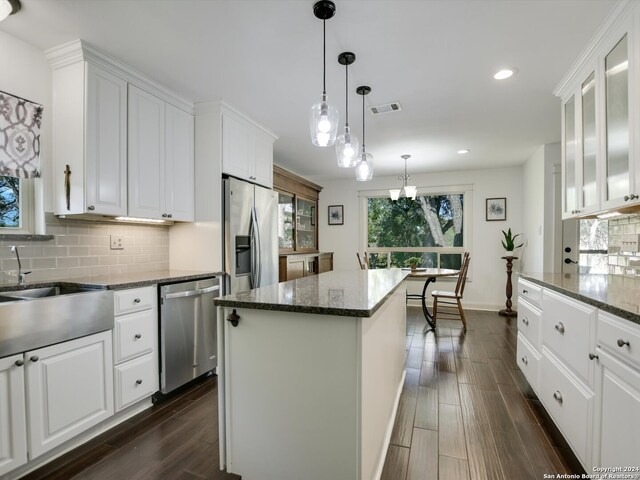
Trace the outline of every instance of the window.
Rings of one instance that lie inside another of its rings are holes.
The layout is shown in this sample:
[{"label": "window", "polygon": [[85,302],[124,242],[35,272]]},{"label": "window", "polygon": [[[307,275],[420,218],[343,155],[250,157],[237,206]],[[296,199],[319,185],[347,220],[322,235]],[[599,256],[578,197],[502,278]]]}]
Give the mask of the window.
[{"label": "window", "polygon": [[469,234],[465,213],[469,207],[470,192],[454,188],[448,188],[451,192],[427,192],[419,194],[415,200],[403,197],[393,202],[387,195],[383,196],[371,195],[366,198],[367,218],[367,251],[370,255],[370,268],[407,267],[414,263],[419,267],[433,267],[459,269],[463,252],[467,250],[465,240]]},{"label": "window", "polygon": [[598,273],[608,273],[608,221],[599,219],[587,219],[579,221],[579,261],[580,273],[589,273],[593,274]]},{"label": "window", "polygon": [[4,176],[0,176],[0,228],[15,229],[19,229],[21,225],[20,178]]}]

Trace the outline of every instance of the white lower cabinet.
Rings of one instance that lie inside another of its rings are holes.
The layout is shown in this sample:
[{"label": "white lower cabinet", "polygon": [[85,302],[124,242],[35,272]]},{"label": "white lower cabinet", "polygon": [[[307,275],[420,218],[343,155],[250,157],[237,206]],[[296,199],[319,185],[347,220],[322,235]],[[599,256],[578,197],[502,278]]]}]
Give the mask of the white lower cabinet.
[{"label": "white lower cabinet", "polygon": [[158,331],[157,286],[153,286],[117,291],[114,296],[115,306],[114,350],[115,408],[117,412],[154,393],[159,390]]},{"label": "white lower cabinet", "polygon": [[596,405],[594,419],[594,434],[593,466],[608,467],[638,466],[638,455],[640,451],[640,372],[630,366],[618,360],[601,349],[598,349],[598,362],[600,367],[596,376]]},{"label": "white lower cabinet", "polygon": [[591,442],[591,422],[594,396],[593,392],[589,389],[577,378],[554,356],[544,346],[540,367],[541,373],[539,387],[537,392],[540,399],[572,448],[574,452],[583,465],[588,465]]},{"label": "white lower cabinet", "polygon": [[27,406],[29,433],[29,453],[31,459],[35,458],[113,415],[112,332],[107,331],[25,353]]},{"label": "white lower cabinet", "polygon": [[539,371],[540,355],[527,340],[522,333],[519,333],[517,339],[517,363],[529,383],[534,390],[538,392],[539,384]]},{"label": "white lower cabinet", "polygon": [[0,476],[26,463],[27,459],[27,432],[25,408],[24,367],[23,354],[0,359]]}]

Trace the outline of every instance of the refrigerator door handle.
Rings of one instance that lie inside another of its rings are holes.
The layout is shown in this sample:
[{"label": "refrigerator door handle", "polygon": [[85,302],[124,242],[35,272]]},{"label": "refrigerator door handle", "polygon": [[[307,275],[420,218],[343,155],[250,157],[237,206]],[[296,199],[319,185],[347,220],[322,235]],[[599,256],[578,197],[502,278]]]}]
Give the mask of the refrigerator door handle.
[{"label": "refrigerator door handle", "polygon": [[256,265],[257,261],[256,242],[256,233],[257,223],[255,215],[255,209],[253,208],[251,209],[250,232],[250,241],[251,245],[250,252],[251,258],[250,262],[251,266],[250,281],[250,288],[257,288]]},{"label": "refrigerator door handle", "polygon": [[257,256],[256,267],[256,273],[257,287],[261,287],[261,275],[262,269],[261,265],[262,261],[261,240],[260,235],[260,229],[258,219],[257,212],[254,207],[254,216],[256,220],[255,222],[256,230],[256,236],[257,240],[256,245]]}]

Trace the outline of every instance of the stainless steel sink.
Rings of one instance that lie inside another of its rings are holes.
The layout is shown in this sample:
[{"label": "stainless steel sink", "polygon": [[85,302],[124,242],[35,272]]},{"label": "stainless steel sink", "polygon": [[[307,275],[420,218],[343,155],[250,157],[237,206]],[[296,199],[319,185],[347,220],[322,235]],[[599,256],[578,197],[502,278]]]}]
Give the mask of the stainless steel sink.
[{"label": "stainless steel sink", "polygon": [[0,292],[0,358],[6,356],[31,350],[111,329],[114,325],[113,291],[104,290],[91,290],[75,286],[62,285],[49,287],[17,290]]}]

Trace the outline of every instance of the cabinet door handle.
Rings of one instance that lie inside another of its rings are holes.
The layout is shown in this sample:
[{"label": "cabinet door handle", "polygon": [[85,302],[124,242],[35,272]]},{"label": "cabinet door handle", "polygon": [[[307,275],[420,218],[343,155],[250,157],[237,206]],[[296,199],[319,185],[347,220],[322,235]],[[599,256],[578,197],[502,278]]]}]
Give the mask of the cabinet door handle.
[{"label": "cabinet door handle", "polygon": [[628,340],[626,341],[622,339],[618,339],[617,341],[617,345],[621,348],[625,346],[630,346],[630,342]]},{"label": "cabinet door handle", "polygon": [[142,379],[138,379],[137,381],[136,379],[136,384],[139,385],[140,385],[144,382],[143,381]]},{"label": "cabinet door handle", "polygon": [[142,335],[139,333],[137,334],[135,334],[134,338],[137,339],[141,339]]},{"label": "cabinet door handle", "polygon": [[168,215],[165,213],[163,213],[162,216],[163,218],[167,218]]},{"label": "cabinet door handle", "polygon": [[90,211],[91,211],[95,210],[95,206],[91,205],[86,208]]},{"label": "cabinet door handle", "polygon": [[527,326],[529,325],[529,321],[527,317],[524,317],[522,320],[523,323]]},{"label": "cabinet door handle", "polygon": [[524,355],[521,360],[522,360],[522,362],[526,365],[528,365],[528,359],[526,355]]},{"label": "cabinet door handle", "polygon": [[30,357],[30,361],[35,362],[37,362],[39,359],[40,358],[36,355]]},{"label": "cabinet door handle", "polygon": [[24,365],[24,361],[22,360],[18,360],[15,362],[15,366],[20,367]]},{"label": "cabinet door handle", "polygon": [[523,289],[522,293],[525,294],[529,293],[528,290],[524,289]]},{"label": "cabinet door handle", "polygon": [[553,398],[561,404],[563,403],[563,398],[561,393],[558,389],[553,395]]},{"label": "cabinet door handle", "polygon": [[141,301],[141,299],[139,298],[135,298],[134,300],[134,304],[139,304]]},{"label": "cabinet door handle", "polygon": [[630,196],[630,200],[638,199],[639,197],[638,195],[632,194]]},{"label": "cabinet door handle", "polygon": [[591,353],[589,353],[589,355],[588,355],[590,360],[599,359],[599,356],[595,354]]},{"label": "cabinet door handle", "polygon": [[564,334],[565,330],[564,326],[562,322],[558,322],[554,327],[555,330],[562,334]]}]

